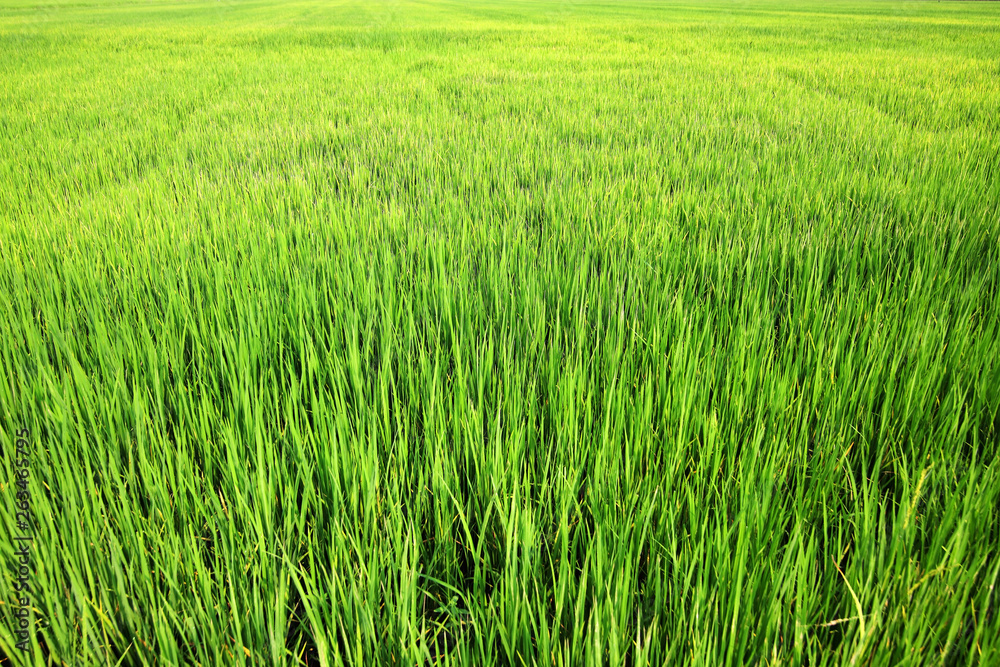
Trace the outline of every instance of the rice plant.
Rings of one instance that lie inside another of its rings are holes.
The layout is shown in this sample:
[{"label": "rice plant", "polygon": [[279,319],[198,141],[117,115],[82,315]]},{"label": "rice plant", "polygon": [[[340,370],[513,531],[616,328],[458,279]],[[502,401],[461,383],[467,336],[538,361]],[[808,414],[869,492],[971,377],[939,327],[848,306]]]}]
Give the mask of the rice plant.
[{"label": "rice plant", "polygon": [[1000,451],[1000,6],[994,3],[646,1],[245,1],[0,0],[0,444],[2,451],[0,663],[15,665],[1000,665]]}]

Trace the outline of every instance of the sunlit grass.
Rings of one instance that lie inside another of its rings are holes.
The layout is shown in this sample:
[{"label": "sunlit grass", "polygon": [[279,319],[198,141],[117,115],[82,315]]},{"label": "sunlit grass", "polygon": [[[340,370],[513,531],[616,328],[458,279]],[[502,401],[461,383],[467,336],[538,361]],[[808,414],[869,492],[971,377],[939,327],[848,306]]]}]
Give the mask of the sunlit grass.
[{"label": "sunlit grass", "polygon": [[621,665],[826,664],[993,664],[1000,661],[998,411],[1000,407],[1000,7],[992,3],[671,4],[645,3],[36,3],[1,0],[0,27],[0,404],[4,533],[14,535],[13,431],[31,429],[35,631],[30,658],[13,647],[13,542],[0,539],[5,569],[0,651],[15,664]]}]

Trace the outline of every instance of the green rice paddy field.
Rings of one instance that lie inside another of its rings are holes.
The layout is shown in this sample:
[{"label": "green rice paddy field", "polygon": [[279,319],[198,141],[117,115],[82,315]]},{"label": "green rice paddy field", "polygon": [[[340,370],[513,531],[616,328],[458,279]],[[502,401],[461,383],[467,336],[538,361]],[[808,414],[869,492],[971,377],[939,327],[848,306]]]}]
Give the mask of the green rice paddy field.
[{"label": "green rice paddy field", "polygon": [[[14,665],[1000,665],[1000,4],[949,2],[421,2],[0,0],[0,586],[0,663]],[[30,534],[29,597],[17,592],[23,534]],[[26,455],[14,450],[26,428]]]}]

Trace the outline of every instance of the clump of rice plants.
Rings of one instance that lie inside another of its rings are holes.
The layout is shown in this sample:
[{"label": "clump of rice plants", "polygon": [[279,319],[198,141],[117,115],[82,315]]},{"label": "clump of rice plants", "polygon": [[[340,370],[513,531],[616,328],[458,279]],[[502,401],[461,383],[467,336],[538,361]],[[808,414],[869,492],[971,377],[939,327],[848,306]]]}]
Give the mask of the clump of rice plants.
[{"label": "clump of rice plants", "polygon": [[331,3],[0,0],[0,444],[2,448],[0,663],[15,665],[984,665],[1000,663],[1000,451],[1000,7],[993,3],[600,3],[583,0]]}]

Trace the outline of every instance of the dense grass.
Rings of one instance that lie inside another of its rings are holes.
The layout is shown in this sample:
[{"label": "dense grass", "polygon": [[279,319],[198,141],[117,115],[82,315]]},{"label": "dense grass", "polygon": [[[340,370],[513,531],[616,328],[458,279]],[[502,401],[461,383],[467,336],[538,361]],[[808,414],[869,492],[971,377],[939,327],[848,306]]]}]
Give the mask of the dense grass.
[{"label": "dense grass", "polygon": [[14,542],[4,538],[0,654],[15,664],[623,665],[828,664],[1000,664],[1000,469],[997,462],[1000,401],[1000,6],[988,3],[457,3],[95,2],[45,4],[3,0],[0,6],[0,418],[4,535],[15,534],[13,445],[16,429],[31,429],[35,628],[30,657],[13,647]]}]

